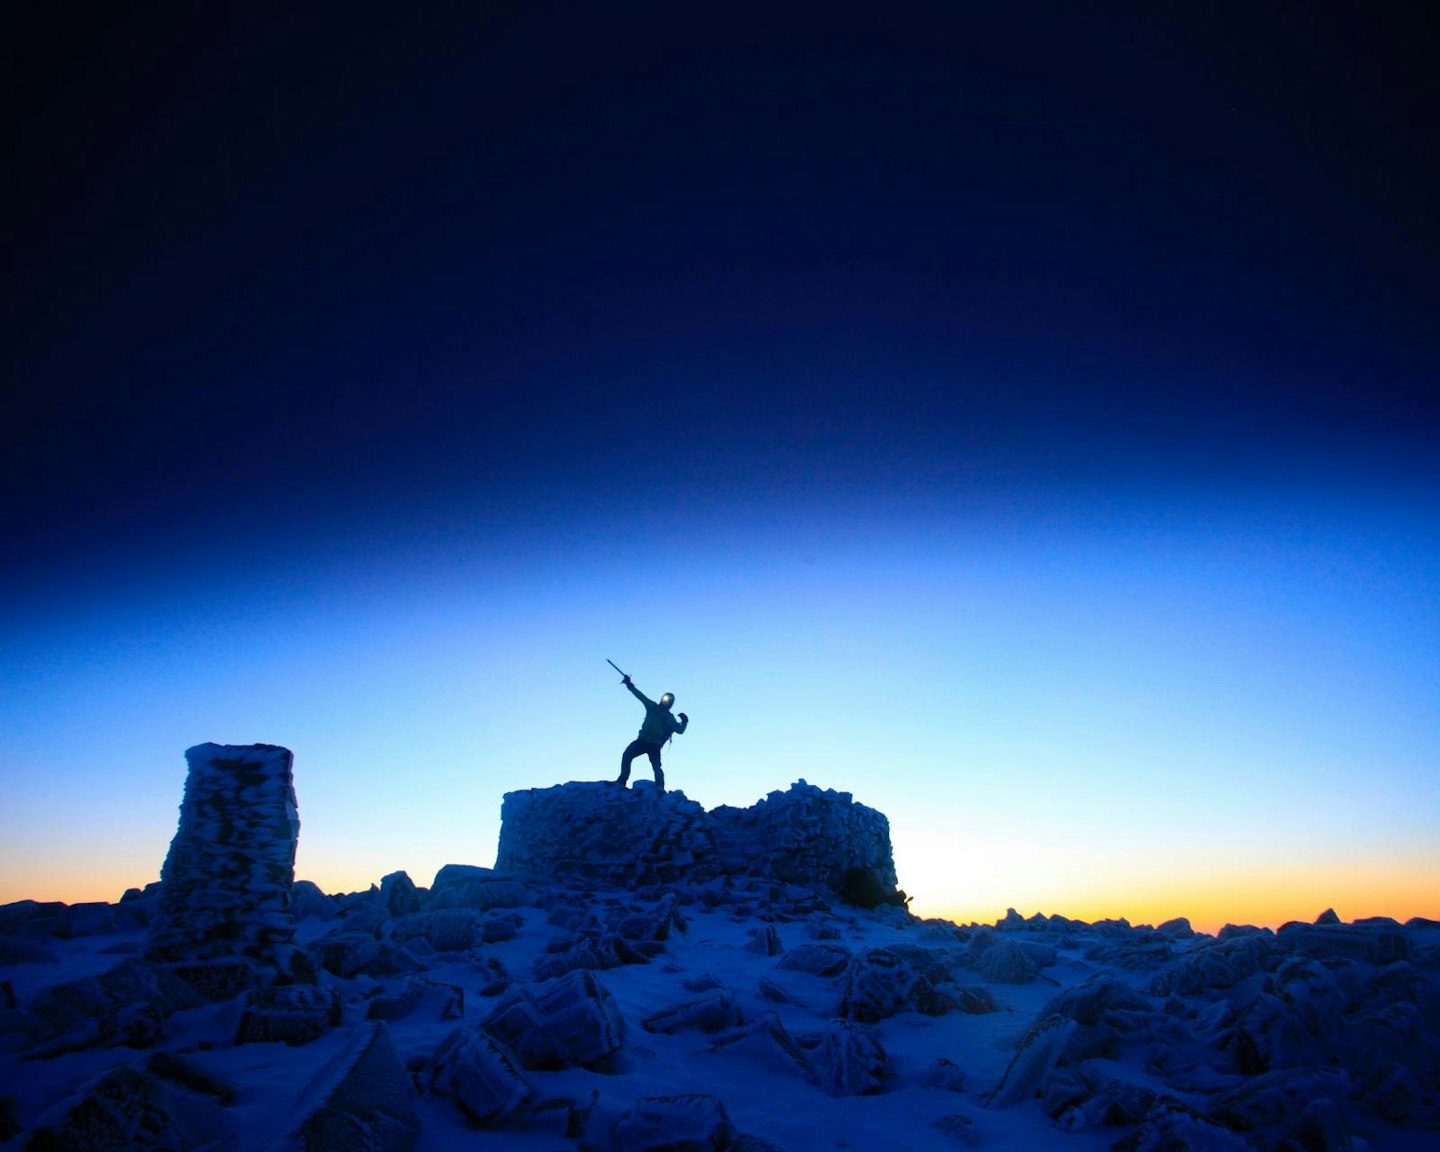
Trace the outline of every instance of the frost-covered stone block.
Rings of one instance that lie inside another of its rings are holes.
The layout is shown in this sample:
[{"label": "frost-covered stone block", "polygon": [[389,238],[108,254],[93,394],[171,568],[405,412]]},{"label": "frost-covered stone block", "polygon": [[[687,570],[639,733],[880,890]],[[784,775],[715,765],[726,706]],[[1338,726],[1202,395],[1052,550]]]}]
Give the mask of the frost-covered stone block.
[{"label": "frost-covered stone block", "polygon": [[532,988],[518,987],[506,993],[483,1023],[485,1029],[515,1052],[523,1067],[532,1070],[550,1070],[595,1063],[619,1049],[623,1043],[624,1020],[611,994],[591,971],[581,969]]},{"label": "frost-covered stone block", "polygon": [[[1112,1078],[1105,1081],[1094,1091],[1071,1103],[1056,1114],[1056,1126],[1067,1133],[1094,1127],[1130,1127],[1140,1124],[1150,1112],[1159,1095],[1154,1089],[1116,1078]],[[1051,1095],[1047,1092],[1047,1112]],[[1053,1079],[1059,1079],[1061,1074],[1057,1071]]]},{"label": "frost-covered stone block", "polygon": [[106,1072],[68,1112],[58,1126],[33,1132],[27,1147],[61,1152],[232,1152],[238,1145],[237,1124],[231,1115],[211,1096],[152,1071],[123,1067]]},{"label": "frost-covered stone block", "polygon": [[696,1093],[669,1097],[640,1098],[615,1124],[614,1137],[616,1152],[726,1152],[734,1147],[738,1134],[721,1101],[715,1097]]},{"label": "frost-covered stone block", "polygon": [[807,972],[822,976],[833,976],[843,971],[850,962],[852,955],[850,950],[842,945],[824,942],[814,942],[799,945],[783,953],[776,966],[782,969]]},{"label": "frost-covered stone block", "polygon": [[380,884],[380,894],[381,902],[391,916],[397,918],[422,911],[422,902],[414,883],[405,871],[397,871],[382,877]]},{"label": "frost-covered stone block", "polygon": [[1287,1130],[1297,1125],[1305,1108],[1314,1100],[1325,1099],[1341,1107],[1346,1103],[1351,1087],[1349,1077],[1342,1073],[1305,1068],[1294,1068],[1273,1071],[1250,1077],[1237,1087],[1219,1094],[1210,1108],[1210,1117],[1232,1129],[1244,1132],[1259,1130]]},{"label": "frost-covered stone block", "polygon": [[1273,995],[1263,993],[1246,1002],[1231,1008],[1219,1038],[1219,1044],[1230,1056],[1237,1070],[1247,1076],[1282,1068],[1292,1068],[1324,1061],[1324,1056],[1292,1007]]},{"label": "frost-covered stone block", "polygon": [[274,1147],[274,1152],[410,1152],[419,1138],[419,1124],[415,1109],[414,1089],[385,1023],[373,1022],[356,1027],[344,1048],[318,1071],[300,1097],[309,1109],[291,1132]]},{"label": "frost-covered stone block", "polygon": [[342,1017],[342,1006],[337,989],[324,989],[311,985],[288,985],[253,989],[248,993],[237,1029],[236,1043],[269,1042],[283,1042],[292,1046],[308,1043],[338,1026]]},{"label": "frost-covered stone block", "polygon": [[959,1093],[965,1090],[965,1076],[963,1070],[948,1058],[939,1057],[928,1068],[924,1083],[924,1087]]},{"label": "frost-covered stone block", "polygon": [[986,979],[996,983],[1019,985],[1033,982],[1038,974],[1038,965],[1025,950],[1012,941],[1007,940],[996,943],[984,952],[976,966],[981,975]]},{"label": "frost-covered stone block", "polygon": [[464,952],[480,944],[484,934],[483,921],[477,912],[466,908],[434,909],[405,916],[395,921],[392,928],[392,936],[396,941],[405,942],[422,937],[435,952]]},{"label": "frost-covered stone block", "polygon": [[810,1055],[810,1064],[813,1069],[817,1086],[831,1095],[844,1096],[873,1094],[882,1090],[887,1064],[887,1053],[878,1038],[870,1030],[841,1019],[824,1033],[820,1044]]},{"label": "frost-covered stone block", "polygon": [[392,1021],[413,1017],[437,1021],[462,1019],[464,1015],[464,991],[463,987],[416,976],[410,978],[399,992],[379,995],[369,1002],[366,1019]]},{"label": "frost-covered stone block", "polygon": [[390,949],[368,932],[341,932],[316,939],[308,946],[308,951],[321,968],[344,979],[350,979],[362,973],[374,975],[387,971],[390,966]]},{"label": "frost-covered stone block", "polygon": [[535,965],[535,977],[537,981],[545,981],[578,970],[607,970],[629,964],[647,964],[649,958],[622,937],[612,933],[605,933],[594,939],[585,939],[571,942],[560,952],[538,958]]},{"label": "frost-covered stone block", "polygon": [[460,1026],[448,1033],[426,1064],[425,1081],[431,1090],[447,1096],[476,1123],[486,1127],[498,1124],[525,1107],[535,1094],[524,1075],[514,1054],[503,1044],[482,1029]]},{"label": "frost-covered stone block", "polygon": [[58,984],[41,992],[28,1005],[29,1014],[41,1023],[49,1041],[65,1038],[66,1042],[121,1043],[140,1047],[159,1039],[159,1023],[174,1012],[199,1006],[203,1001],[193,988],[163,966],[130,958],[101,975]]},{"label": "frost-covered stone block", "polygon": [[645,1031],[655,1033],[672,1033],[683,1030],[695,1029],[705,1032],[716,1032],[735,1027],[743,1023],[743,1014],[733,995],[725,991],[719,990],[661,1011],[647,1018],[642,1025]]},{"label": "frost-covered stone block", "polygon": [[790,1035],[775,1012],[763,1012],[752,1020],[719,1037],[712,1046],[712,1051],[753,1063],[770,1071],[796,1075],[808,1081],[814,1081],[814,1073],[808,1056],[795,1037]]},{"label": "frost-covered stone block", "polygon": [[291,906],[294,917],[297,922],[312,918],[323,920],[335,919],[340,913],[340,906],[334,897],[326,894],[313,882],[305,880],[296,880],[292,886],[291,895]]},{"label": "frost-covered stone block", "polygon": [[944,1008],[929,980],[900,956],[888,949],[867,949],[854,956],[846,969],[839,1014],[846,1019],[872,1023],[904,1011],[917,1011],[932,1015],[943,1014]]},{"label": "frost-covered stone block", "polygon": [[450,864],[442,867],[437,873],[430,890],[426,906],[432,909],[461,908],[484,911],[496,908],[520,908],[528,902],[529,895],[525,885],[512,876],[497,870],[469,865]]},{"label": "frost-covered stone block", "polygon": [[1138,1129],[1114,1145],[1115,1152],[1254,1152],[1254,1146],[1245,1138],[1186,1109],[1175,1105],[1158,1105]]},{"label": "frost-covered stone block", "polygon": [[1043,1093],[1048,1079],[1077,1026],[1075,1021],[1053,1015],[1040,1019],[1027,1033],[997,1086],[986,1101],[989,1108],[1006,1108]]},{"label": "frost-covered stone block", "polygon": [[781,954],[784,950],[777,931],[773,924],[767,924],[758,930],[749,942],[744,946],[746,951],[765,957],[773,957]]}]

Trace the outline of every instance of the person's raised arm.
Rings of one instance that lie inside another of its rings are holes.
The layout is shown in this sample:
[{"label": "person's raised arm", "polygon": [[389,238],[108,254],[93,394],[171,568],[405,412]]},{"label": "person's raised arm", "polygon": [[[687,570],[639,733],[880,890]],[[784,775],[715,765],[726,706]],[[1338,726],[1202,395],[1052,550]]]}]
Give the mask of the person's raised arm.
[{"label": "person's raised arm", "polygon": [[655,706],[655,702],[648,698],[636,688],[628,676],[622,681],[628,690],[648,708]]}]

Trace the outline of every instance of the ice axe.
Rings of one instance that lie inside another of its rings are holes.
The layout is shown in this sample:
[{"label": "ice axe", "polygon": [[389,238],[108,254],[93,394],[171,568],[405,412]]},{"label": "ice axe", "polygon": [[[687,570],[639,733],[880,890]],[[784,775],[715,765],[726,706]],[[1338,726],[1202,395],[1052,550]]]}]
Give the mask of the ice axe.
[{"label": "ice axe", "polygon": [[607,658],[606,662],[613,668],[622,675],[622,679],[628,680],[629,678],[627,674],[626,674],[612,661]]}]

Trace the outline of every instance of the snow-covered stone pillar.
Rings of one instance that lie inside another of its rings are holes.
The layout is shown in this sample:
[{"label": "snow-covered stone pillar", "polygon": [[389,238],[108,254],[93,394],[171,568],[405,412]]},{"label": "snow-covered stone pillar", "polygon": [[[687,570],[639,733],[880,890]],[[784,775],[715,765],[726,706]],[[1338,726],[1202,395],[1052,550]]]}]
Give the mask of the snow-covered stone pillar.
[{"label": "snow-covered stone pillar", "polygon": [[163,866],[160,898],[147,952],[152,959],[181,964],[202,964],[231,960],[250,966],[270,967],[281,961],[279,951],[293,939],[295,925],[290,903],[300,823],[292,776],[293,754],[286,748],[268,745],[224,746],[204,743],[185,752],[189,769],[176,833]]}]

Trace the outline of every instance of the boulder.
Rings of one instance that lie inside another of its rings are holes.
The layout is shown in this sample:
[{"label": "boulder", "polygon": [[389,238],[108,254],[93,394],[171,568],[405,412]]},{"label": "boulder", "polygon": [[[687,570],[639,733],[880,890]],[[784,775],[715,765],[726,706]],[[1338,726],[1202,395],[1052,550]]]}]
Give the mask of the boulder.
[{"label": "boulder", "polygon": [[735,1146],[738,1134],[721,1101],[715,1097],[696,1093],[669,1097],[640,1098],[615,1124],[614,1143],[616,1152],[726,1152]]},{"label": "boulder", "polygon": [[311,985],[289,985],[251,989],[247,994],[234,1041],[239,1044],[257,1042],[283,1042],[292,1046],[308,1043],[338,1026],[342,1017],[342,1007],[338,990],[321,988]]},{"label": "boulder", "polygon": [[460,1025],[446,1035],[425,1066],[424,1079],[430,1090],[449,1097],[472,1121],[481,1126],[496,1126],[529,1104],[535,1093],[509,1048],[482,1029]]},{"label": "boulder", "polygon": [[624,1038],[624,1020],[613,998],[594,973],[583,969],[533,987],[517,987],[504,994],[482,1026],[514,1052],[523,1067],[530,1070],[549,1070],[594,1064],[619,1049]]},{"label": "boulder", "polygon": [[645,1031],[666,1034],[693,1029],[708,1033],[731,1029],[744,1023],[743,1014],[733,995],[723,990],[718,990],[658,1012],[647,1018],[642,1025]]},{"label": "boulder", "polygon": [[273,1152],[410,1152],[419,1138],[419,1123],[415,1110],[414,1089],[385,1024],[377,1021],[357,1026],[343,1048],[317,1072],[301,1095],[307,1111],[286,1136],[274,1146]]},{"label": "boulder", "polygon": [[853,957],[845,972],[839,1015],[845,1019],[871,1023],[907,1011],[917,1011],[932,1015],[943,1015],[944,1007],[929,980],[904,959],[887,948],[866,949]]},{"label": "boulder", "polygon": [[123,1066],[104,1073],[54,1127],[41,1128],[32,1133],[26,1147],[52,1152],[232,1152],[239,1140],[236,1122],[215,1095],[165,1074],[164,1066],[141,1069]]}]

